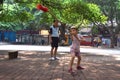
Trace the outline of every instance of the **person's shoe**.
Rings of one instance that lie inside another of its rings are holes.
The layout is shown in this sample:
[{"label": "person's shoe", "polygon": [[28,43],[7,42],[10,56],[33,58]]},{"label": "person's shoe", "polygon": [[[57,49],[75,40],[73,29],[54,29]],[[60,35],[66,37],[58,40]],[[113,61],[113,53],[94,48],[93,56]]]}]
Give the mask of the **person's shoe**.
[{"label": "person's shoe", "polygon": [[55,60],[59,60],[59,58],[58,57],[54,57]]},{"label": "person's shoe", "polygon": [[75,74],[75,73],[72,69],[71,67],[68,71],[73,77]]},{"label": "person's shoe", "polygon": [[70,73],[74,73],[71,67],[68,71]]},{"label": "person's shoe", "polygon": [[83,67],[79,66],[75,67],[78,69],[76,70],[80,70],[85,69]]},{"label": "person's shoe", "polygon": [[56,58],[52,57],[48,60],[54,61],[55,59]]}]

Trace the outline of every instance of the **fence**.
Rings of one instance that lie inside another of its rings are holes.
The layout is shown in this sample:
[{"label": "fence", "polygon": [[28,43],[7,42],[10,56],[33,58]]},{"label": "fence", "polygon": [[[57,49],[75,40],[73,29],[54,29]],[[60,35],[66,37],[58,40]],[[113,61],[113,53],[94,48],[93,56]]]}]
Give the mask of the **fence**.
[{"label": "fence", "polygon": [[49,44],[48,41],[48,36],[39,35],[39,33],[40,32],[36,31],[22,30],[20,31],[15,32],[13,31],[0,31],[0,42],[5,42],[19,44],[28,44],[43,45],[48,45]]},{"label": "fence", "polygon": [[37,34],[31,34],[33,35],[29,34],[17,34],[16,37],[16,43],[21,44],[28,44],[41,45],[48,45],[48,36],[45,36]]}]

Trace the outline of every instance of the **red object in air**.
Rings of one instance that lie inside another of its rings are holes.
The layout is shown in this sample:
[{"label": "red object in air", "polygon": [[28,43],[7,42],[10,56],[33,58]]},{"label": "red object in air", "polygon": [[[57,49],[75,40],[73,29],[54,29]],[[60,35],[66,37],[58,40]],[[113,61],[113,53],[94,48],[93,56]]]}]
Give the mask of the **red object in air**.
[{"label": "red object in air", "polygon": [[48,12],[48,8],[40,4],[38,4],[37,7],[38,10],[41,10],[45,12]]},{"label": "red object in air", "polygon": [[48,12],[48,8],[44,6],[43,6],[41,10],[45,11],[43,12]]},{"label": "red object in air", "polygon": [[47,7],[43,7],[43,9],[41,9],[45,12],[48,12],[48,8]]},{"label": "red object in air", "polygon": [[41,10],[42,6],[41,4],[38,4],[37,7],[38,10]]}]

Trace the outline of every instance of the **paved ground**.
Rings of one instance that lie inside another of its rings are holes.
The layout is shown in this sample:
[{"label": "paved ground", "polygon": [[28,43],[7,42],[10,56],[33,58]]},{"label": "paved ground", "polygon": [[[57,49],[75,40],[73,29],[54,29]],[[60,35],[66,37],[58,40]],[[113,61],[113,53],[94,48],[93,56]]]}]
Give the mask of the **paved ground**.
[{"label": "paved ground", "polygon": [[2,51],[1,50],[0,59],[0,80],[120,80],[120,61],[115,58],[116,57],[108,56],[88,54],[87,53],[82,54],[82,61],[81,65],[85,67],[85,70],[79,71],[78,72],[75,68],[77,58],[76,60],[75,58],[75,63],[73,67],[74,67],[75,72],[75,76],[73,76],[67,72],[70,59],[70,54],[62,52],[59,52],[59,54],[60,60],[53,61],[49,61],[48,59],[50,55],[49,56],[49,52],[31,51],[19,51],[19,57],[18,59],[10,60],[7,59],[7,54],[6,52]]}]

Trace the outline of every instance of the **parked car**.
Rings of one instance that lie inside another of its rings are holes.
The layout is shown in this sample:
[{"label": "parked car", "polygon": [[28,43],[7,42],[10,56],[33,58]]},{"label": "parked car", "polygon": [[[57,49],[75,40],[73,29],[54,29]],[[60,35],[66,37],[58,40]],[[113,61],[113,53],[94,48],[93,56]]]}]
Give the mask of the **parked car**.
[{"label": "parked car", "polygon": [[86,35],[82,35],[85,39],[85,40],[80,42],[82,46],[83,45],[88,46],[92,46],[92,36]]},{"label": "parked car", "polygon": [[82,28],[79,32],[85,39],[85,41],[81,41],[81,45],[90,46],[92,46],[92,39],[91,32],[91,28]]}]

